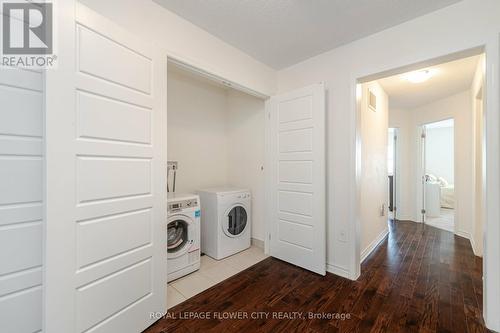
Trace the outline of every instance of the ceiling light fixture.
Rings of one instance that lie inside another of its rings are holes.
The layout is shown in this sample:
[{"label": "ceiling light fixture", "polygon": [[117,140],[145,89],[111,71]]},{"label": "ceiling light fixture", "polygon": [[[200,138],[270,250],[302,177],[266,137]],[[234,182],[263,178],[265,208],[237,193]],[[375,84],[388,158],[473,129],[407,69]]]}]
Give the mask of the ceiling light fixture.
[{"label": "ceiling light fixture", "polygon": [[420,70],[411,72],[404,74],[403,73],[403,78],[408,81],[412,83],[421,83],[426,81],[432,77],[435,73],[433,70],[427,69],[425,70]]}]

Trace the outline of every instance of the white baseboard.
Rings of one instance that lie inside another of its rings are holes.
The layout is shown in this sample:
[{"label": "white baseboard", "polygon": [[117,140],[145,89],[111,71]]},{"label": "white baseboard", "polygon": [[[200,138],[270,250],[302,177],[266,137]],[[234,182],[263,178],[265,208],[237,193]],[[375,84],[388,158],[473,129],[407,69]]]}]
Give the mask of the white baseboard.
[{"label": "white baseboard", "polygon": [[477,249],[474,239],[474,237],[472,237],[472,234],[470,238],[469,238],[473,251],[473,252],[476,256],[480,256],[481,258],[481,255],[479,255]]},{"label": "white baseboard", "polygon": [[405,221],[417,223],[422,223],[422,221],[417,218],[409,216],[397,216],[397,220],[395,221]]},{"label": "white baseboard", "polygon": [[495,317],[492,321],[488,320],[489,319],[485,317],[485,324],[487,328],[493,332],[500,332],[500,320],[499,320],[496,318]]},{"label": "white baseboard", "polygon": [[361,254],[361,258],[360,262],[362,263],[371,253],[379,244],[379,243],[383,241],[388,234],[389,232],[388,228],[385,228],[369,245],[366,249],[363,250]]},{"label": "white baseboard", "polygon": [[461,237],[465,238],[469,240],[471,244],[471,246],[473,250],[474,255],[477,256],[482,257],[482,255],[478,254],[477,248],[475,243],[474,239],[470,233],[463,231],[458,231],[454,233]]},{"label": "white baseboard", "polygon": [[326,270],[331,273],[351,280],[350,275],[348,270],[342,267],[335,265],[326,263]]},{"label": "white baseboard", "polygon": [[396,214],[396,216],[397,220],[410,221],[414,221],[414,217],[409,215],[402,215]]},{"label": "white baseboard", "polygon": [[470,240],[471,238],[469,233],[464,231],[457,230],[455,233],[457,235],[461,237],[462,237],[466,238]]},{"label": "white baseboard", "polygon": [[264,241],[259,239],[253,238],[251,238],[251,245],[259,248],[263,250],[264,250]]}]

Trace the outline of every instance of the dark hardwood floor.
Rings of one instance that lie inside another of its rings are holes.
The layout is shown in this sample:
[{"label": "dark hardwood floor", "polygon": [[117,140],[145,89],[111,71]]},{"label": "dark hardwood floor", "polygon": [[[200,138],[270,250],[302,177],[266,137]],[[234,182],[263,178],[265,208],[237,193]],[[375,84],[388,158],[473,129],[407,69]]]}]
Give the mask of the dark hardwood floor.
[{"label": "dark hardwood floor", "polygon": [[[363,264],[360,278],[355,282],[328,273],[323,277],[273,258],[267,259],[176,306],[169,311],[167,317],[162,319],[145,331],[149,333],[174,332],[398,332],[486,332],[482,317],[482,260],[474,255],[468,240],[439,229],[411,222],[391,222],[389,235]],[[308,319],[308,313],[323,314],[343,313],[350,318]],[[206,315],[208,319],[187,319],[188,316],[199,316]],[[243,318],[227,319],[223,316],[238,315]],[[288,314],[287,318],[276,318]]]}]

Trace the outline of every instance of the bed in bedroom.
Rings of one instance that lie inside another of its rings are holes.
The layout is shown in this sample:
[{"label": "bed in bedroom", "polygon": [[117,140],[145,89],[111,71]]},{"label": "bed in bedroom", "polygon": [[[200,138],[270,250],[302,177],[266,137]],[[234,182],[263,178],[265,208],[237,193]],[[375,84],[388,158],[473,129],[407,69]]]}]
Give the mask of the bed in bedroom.
[{"label": "bed in bedroom", "polygon": [[439,207],[443,208],[454,209],[455,205],[455,201],[454,184],[450,184],[446,179],[430,174],[426,175],[427,199],[427,207]]},{"label": "bed in bedroom", "polygon": [[450,184],[446,186],[441,186],[441,196],[440,200],[442,209],[443,208],[448,208],[453,209],[455,205],[454,184]]}]

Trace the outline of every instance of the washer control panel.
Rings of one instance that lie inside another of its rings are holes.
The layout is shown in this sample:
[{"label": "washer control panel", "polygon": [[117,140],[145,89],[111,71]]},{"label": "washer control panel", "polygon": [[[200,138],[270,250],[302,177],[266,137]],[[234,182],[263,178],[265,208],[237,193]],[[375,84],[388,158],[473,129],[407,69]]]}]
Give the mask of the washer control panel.
[{"label": "washer control panel", "polygon": [[168,205],[168,212],[173,212],[180,211],[180,210],[194,207],[198,206],[198,200],[196,199],[188,199],[190,200],[186,200],[170,203]]}]

